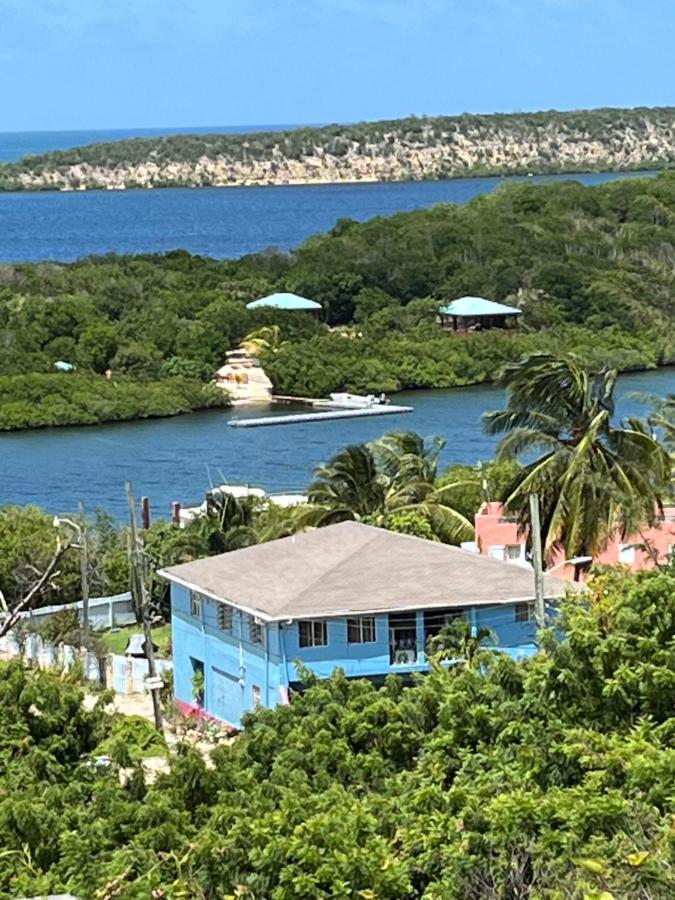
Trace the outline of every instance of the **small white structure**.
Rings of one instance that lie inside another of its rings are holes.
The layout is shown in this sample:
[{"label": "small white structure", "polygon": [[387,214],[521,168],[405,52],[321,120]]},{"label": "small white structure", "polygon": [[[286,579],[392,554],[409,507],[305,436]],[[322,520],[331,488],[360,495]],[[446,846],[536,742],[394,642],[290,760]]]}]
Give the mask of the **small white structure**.
[{"label": "small white structure", "polygon": [[360,395],[348,393],[331,393],[328,399],[322,399],[314,401],[313,407],[317,408],[340,409],[367,409],[376,406],[385,405],[389,402],[384,394],[376,395],[371,394],[365,395]]},{"label": "small white structure", "polygon": [[[216,499],[222,498],[225,493],[239,499],[255,498],[260,500],[263,506],[267,503],[273,503],[278,506],[285,508],[304,504],[308,502],[308,495],[298,492],[290,492],[268,493],[264,489],[246,485],[234,485],[222,484],[211,489],[209,493]],[[184,527],[192,520],[205,516],[207,512],[207,500],[197,506],[178,509],[178,520],[180,527]]]}]

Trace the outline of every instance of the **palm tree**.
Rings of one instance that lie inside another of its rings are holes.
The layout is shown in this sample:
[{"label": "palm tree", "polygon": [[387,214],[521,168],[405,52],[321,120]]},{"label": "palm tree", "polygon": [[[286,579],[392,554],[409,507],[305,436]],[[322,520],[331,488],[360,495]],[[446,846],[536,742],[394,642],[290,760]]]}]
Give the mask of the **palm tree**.
[{"label": "palm tree", "polygon": [[346,520],[356,520],[386,528],[390,526],[392,517],[411,512],[428,522],[435,537],[449,543],[457,543],[471,538],[474,532],[472,524],[451,505],[452,484],[439,488],[435,487],[440,454],[445,443],[439,437],[427,442],[415,433],[390,433],[377,441],[343,448],[327,463],[315,469],[315,480],[309,490],[309,506],[299,513],[301,525],[318,527]]},{"label": "palm tree", "polygon": [[388,486],[378,470],[376,460],[368,444],[348,446],[338,451],[328,463],[318,466],[315,470],[315,479],[308,492],[310,506],[305,510],[308,522],[319,527],[347,520],[375,520],[385,512]]},{"label": "palm tree", "polygon": [[484,416],[487,434],[504,434],[498,448],[498,459],[524,457],[526,463],[505,491],[505,507],[516,514],[523,528],[529,525],[528,495],[535,493],[540,497],[543,553],[550,559],[553,549],[563,545],[568,556],[593,555],[602,550],[610,536],[618,530],[624,535],[655,518],[669,475],[670,465],[666,451],[638,419],[614,424],[616,370],[592,372],[573,356],[559,358],[549,354],[538,354],[506,367],[501,378],[507,389],[507,408]]},{"label": "palm tree", "polygon": [[464,617],[458,618],[446,625],[435,635],[429,638],[426,649],[427,657],[436,663],[449,659],[470,669],[476,668],[480,664],[483,650],[497,642],[493,630],[484,627],[474,628]]},{"label": "palm tree", "polygon": [[670,394],[665,398],[652,397],[642,398],[648,400],[652,406],[652,411],[649,416],[648,420],[651,426],[660,429],[663,434],[663,441],[666,447],[673,453],[675,453],[675,395]]},{"label": "palm tree", "polygon": [[288,342],[281,339],[281,331],[279,326],[275,324],[270,326],[264,326],[250,333],[241,341],[239,346],[243,349],[251,356],[258,356],[262,353],[276,353],[288,345]]}]

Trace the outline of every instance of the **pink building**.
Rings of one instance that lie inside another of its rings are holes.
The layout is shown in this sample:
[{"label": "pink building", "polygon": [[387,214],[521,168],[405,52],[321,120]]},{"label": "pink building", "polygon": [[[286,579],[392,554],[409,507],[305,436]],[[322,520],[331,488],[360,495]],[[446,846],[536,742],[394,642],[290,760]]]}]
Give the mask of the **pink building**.
[{"label": "pink building", "polygon": [[[665,507],[656,526],[643,528],[640,533],[621,539],[617,537],[610,540],[605,550],[593,559],[594,563],[610,565],[620,563],[634,570],[650,568],[657,562],[664,564],[675,550],[675,507]],[[497,502],[486,502],[475,517],[476,551],[493,558],[527,565],[525,544],[528,534],[519,531],[516,520],[505,513],[502,504]],[[575,566],[565,565],[556,570],[556,576],[570,580],[574,580]],[[564,551],[558,551],[547,567],[549,569],[565,560]]]}]

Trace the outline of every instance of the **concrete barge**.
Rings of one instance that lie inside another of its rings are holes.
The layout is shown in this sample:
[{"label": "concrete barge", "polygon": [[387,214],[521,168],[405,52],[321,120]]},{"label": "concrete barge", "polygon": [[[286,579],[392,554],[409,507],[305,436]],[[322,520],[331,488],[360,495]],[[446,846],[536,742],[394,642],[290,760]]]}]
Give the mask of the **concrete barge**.
[{"label": "concrete barge", "polygon": [[286,415],[230,419],[228,423],[229,427],[240,428],[265,427],[265,426],[299,424],[338,419],[390,415],[411,413],[415,410],[411,407],[387,404],[357,409],[341,409],[322,412],[290,414]]}]

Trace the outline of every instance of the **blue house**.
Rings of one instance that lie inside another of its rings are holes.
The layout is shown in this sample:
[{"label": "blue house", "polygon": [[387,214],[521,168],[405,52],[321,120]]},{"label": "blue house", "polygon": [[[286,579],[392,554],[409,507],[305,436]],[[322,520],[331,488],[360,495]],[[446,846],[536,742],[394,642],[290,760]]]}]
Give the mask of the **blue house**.
[{"label": "blue house", "polygon": [[[175,698],[185,713],[199,708],[207,715],[237,728],[243,714],[257,707],[289,702],[289,693],[297,681],[296,660],[320,676],[328,676],[339,666],[348,676],[375,678],[426,670],[426,641],[455,617],[465,617],[473,626],[493,629],[500,649],[519,657],[535,650],[534,583],[533,573],[520,566],[488,558],[453,547],[353,522],[343,522],[332,526],[164,569],[161,574],[171,582]],[[567,585],[559,579],[546,577],[546,595],[552,599],[564,595]]]}]

